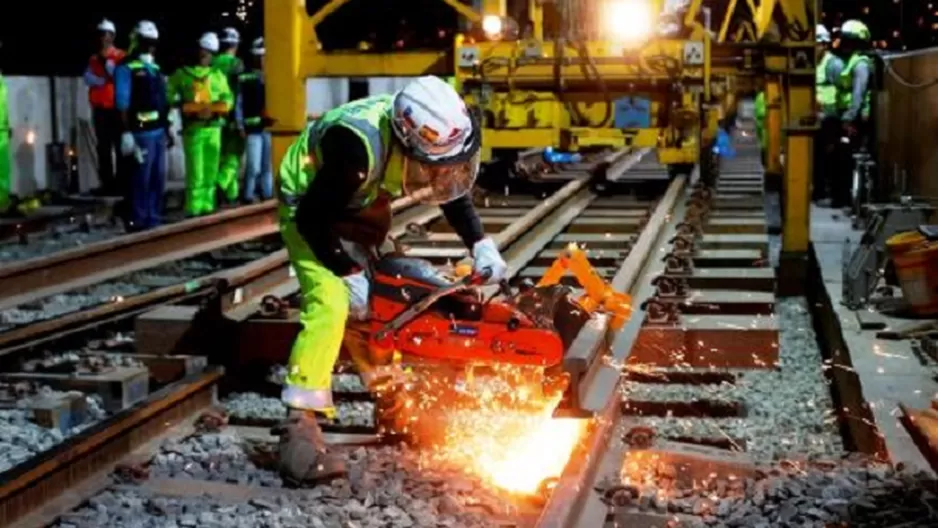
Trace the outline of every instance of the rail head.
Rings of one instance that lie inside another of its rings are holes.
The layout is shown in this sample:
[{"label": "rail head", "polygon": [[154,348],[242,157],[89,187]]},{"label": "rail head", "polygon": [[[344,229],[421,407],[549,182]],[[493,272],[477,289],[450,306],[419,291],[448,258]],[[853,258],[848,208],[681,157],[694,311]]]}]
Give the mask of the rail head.
[{"label": "rail head", "polygon": [[[588,484],[594,475],[605,446],[616,424],[619,407],[617,398],[611,397],[601,411],[592,419],[584,439],[573,454],[536,523],[536,528],[570,528],[581,511],[586,495],[593,490]],[[635,296],[641,283],[638,279],[642,276],[652,254],[665,232],[673,210],[686,189],[687,177],[681,176],[673,180],[662,198],[656,206],[646,227],[641,233],[613,279],[613,286],[617,291],[633,294],[633,303],[642,303]],[[625,340],[619,339],[614,340],[608,335],[597,335],[595,346],[600,348],[604,342],[631,343],[634,339]],[[642,325],[633,324],[621,329],[620,333],[634,331]],[[644,315],[640,310],[633,310],[632,317],[638,318]],[[618,391],[619,382],[615,381],[613,395]]]}]

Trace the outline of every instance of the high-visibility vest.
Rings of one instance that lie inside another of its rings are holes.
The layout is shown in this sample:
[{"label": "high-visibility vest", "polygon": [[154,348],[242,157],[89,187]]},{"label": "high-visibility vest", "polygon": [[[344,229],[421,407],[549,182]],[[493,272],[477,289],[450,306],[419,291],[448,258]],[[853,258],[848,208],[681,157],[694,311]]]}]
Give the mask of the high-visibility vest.
[{"label": "high-visibility vest", "polygon": [[147,64],[138,59],[132,59],[121,66],[130,69],[131,78],[130,91],[130,105],[128,113],[132,120],[130,124],[132,131],[145,131],[165,127],[165,117],[167,108],[165,88],[159,66],[155,64]]},{"label": "high-visibility vest", "polygon": [[103,60],[101,54],[95,54],[90,57],[88,66],[91,73],[97,77],[105,79],[105,85],[89,87],[89,102],[93,108],[108,109],[113,109],[115,104],[115,94],[114,81],[112,76],[107,70],[106,64],[109,60],[116,66],[124,59],[125,55],[124,51],[113,46],[105,52]]},{"label": "high-visibility vest", "polygon": [[765,123],[767,110],[764,91],[760,91],[757,95],[754,102],[754,119],[756,127],[756,133],[759,143],[763,148],[767,148],[768,144],[768,140],[765,128]]},{"label": "high-visibility vest", "polygon": [[242,73],[238,77],[238,81],[240,93],[244,126],[248,132],[255,132],[264,129],[264,119],[266,112],[266,99],[264,81],[261,73],[254,70]]},{"label": "high-visibility vest", "polygon": [[837,105],[837,86],[827,78],[827,70],[829,65],[832,60],[837,60],[831,52],[825,52],[824,56],[818,65],[816,71],[816,100],[820,108],[826,111],[833,111]]},{"label": "high-visibility vest", "polygon": [[[867,65],[871,76],[873,75],[873,64],[869,57],[861,53],[854,53],[850,58],[838,79],[837,86],[837,107],[842,112],[847,111],[850,107],[853,101],[853,83],[854,71],[859,64],[864,63]],[[861,109],[861,116],[868,119],[870,112],[870,94],[869,87],[864,95],[864,99]]]},{"label": "high-visibility vest", "polygon": [[319,140],[331,127],[342,126],[354,132],[365,145],[369,161],[368,174],[348,207],[352,209],[362,209],[371,204],[383,192],[393,198],[403,195],[403,167],[397,164],[389,164],[392,137],[391,118],[393,111],[393,95],[381,94],[350,102],[328,111],[315,121],[309,124],[297,140],[289,147],[281,164],[278,195],[281,205],[281,216],[292,217],[300,200],[315,177],[324,160],[330,156],[343,155],[343,153],[323,152],[319,145]]}]

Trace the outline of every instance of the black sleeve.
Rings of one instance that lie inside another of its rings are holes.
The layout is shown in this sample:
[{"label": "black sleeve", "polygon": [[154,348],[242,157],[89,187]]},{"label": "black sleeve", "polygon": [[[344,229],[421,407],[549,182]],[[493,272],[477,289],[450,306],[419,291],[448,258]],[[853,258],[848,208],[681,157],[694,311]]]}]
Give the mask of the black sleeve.
[{"label": "black sleeve", "polygon": [[476,210],[472,201],[471,195],[467,194],[460,198],[442,205],[441,208],[445,218],[465,244],[467,248],[472,249],[475,244],[485,236],[481,220]]},{"label": "black sleeve", "polygon": [[318,143],[322,154],[323,164],[298,204],[295,217],[298,231],[310,246],[321,263],[336,275],[345,276],[358,271],[358,265],[343,249],[334,226],[344,215],[347,207],[368,172],[368,155],[362,140],[351,131],[341,126],[329,128]]}]

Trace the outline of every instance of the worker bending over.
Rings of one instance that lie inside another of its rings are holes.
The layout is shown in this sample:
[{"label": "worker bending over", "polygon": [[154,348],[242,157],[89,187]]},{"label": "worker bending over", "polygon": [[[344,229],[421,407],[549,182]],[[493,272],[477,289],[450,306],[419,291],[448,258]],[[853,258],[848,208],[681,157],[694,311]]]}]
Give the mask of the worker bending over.
[{"label": "worker bending over", "polygon": [[[280,436],[280,471],[285,480],[295,484],[311,484],[345,474],[343,459],[327,453],[319,423],[332,418],[335,412],[331,392],[332,370],[342,345],[347,319],[364,320],[368,315],[370,253],[385,240],[391,223],[391,199],[406,195],[424,203],[441,205],[444,216],[471,252],[475,272],[490,271],[489,281],[500,281],[508,269],[493,239],[486,237],[469,193],[479,169],[481,130],[457,92],[440,78],[429,76],[416,79],[394,95],[373,96],[339,106],[309,125],[287,152],[281,166],[278,191],[281,232],[302,291],[301,329],[293,348],[282,398],[291,411],[287,422],[273,431]],[[371,389],[378,380],[367,372],[362,376]],[[359,335],[350,346],[365,346]]]},{"label": "worker bending over", "polygon": [[158,227],[161,223],[166,171],[166,143],[173,143],[169,128],[166,86],[154,56],[158,39],[158,30],[153,22],[145,20],[139,22],[133,34],[134,44],[132,52],[115,70],[115,106],[120,113],[122,129],[120,144],[121,154],[129,159],[131,170],[129,190],[130,205],[127,226],[128,231],[138,231]]},{"label": "worker bending over", "polygon": [[[229,119],[221,131],[221,153],[217,184],[218,188],[228,205],[232,205],[237,201],[239,194],[238,180],[240,171],[241,158],[244,153],[245,141],[233,119]],[[238,76],[245,71],[243,62],[238,58],[237,53],[240,42],[240,34],[235,28],[229,27],[223,30],[221,40],[222,50],[213,58],[212,65],[226,76],[234,98],[238,97]]]},{"label": "worker bending over", "polygon": [[221,144],[221,129],[225,117],[233,105],[233,98],[225,75],[211,66],[213,55],[219,51],[218,35],[207,33],[200,38],[196,65],[179,68],[169,79],[168,91],[170,104],[181,106],[183,125],[182,133],[186,164],[186,211],[189,216],[199,216],[214,213],[216,205],[215,187],[218,176]]},{"label": "worker bending over", "polygon": [[840,47],[842,56],[846,62],[838,78],[836,96],[843,134],[849,139],[849,147],[841,158],[840,168],[837,183],[833,183],[832,207],[838,208],[849,206],[851,202],[853,155],[864,148],[869,128],[870,108],[870,86],[874,69],[870,57],[866,55],[869,45],[871,35],[866,25],[856,20],[849,20],[842,25]]},{"label": "worker bending over", "polygon": [[819,24],[816,29],[816,39],[818,58],[816,73],[816,100],[820,125],[820,130],[815,143],[815,159],[812,192],[813,200],[818,201],[826,198],[836,191],[834,187],[840,183],[831,179],[838,173],[838,152],[841,148],[842,125],[837,105],[837,83],[844,65],[842,60],[830,50],[831,36],[826,27]]},{"label": "worker bending over", "polygon": [[237,96],[235,110],[235,121],[240,135],[246,137],[245,175],[243,199],[247,203],[254,203],[257,199],[257,191],[259,186],[261,199],[267,200],[273,197],[273,181],[271,163],[271,134],[267,129],[271,123],[266,111],[265,83],[263,69],[265,50],[263,38],[258,38],[253,42],[251,50],[252,60],[251,69],[240,74],[238,80],[239,90]]},{"label": "worker bending over", "polygon": [[[2,69],[0,69],[0,214],[6,213],[10,207],[11,174],[10,141],[12,137],[12,129],[9,122],[7,86],[2,75]],[[2,49],[2,41],[0,41],[0,49]]]}]

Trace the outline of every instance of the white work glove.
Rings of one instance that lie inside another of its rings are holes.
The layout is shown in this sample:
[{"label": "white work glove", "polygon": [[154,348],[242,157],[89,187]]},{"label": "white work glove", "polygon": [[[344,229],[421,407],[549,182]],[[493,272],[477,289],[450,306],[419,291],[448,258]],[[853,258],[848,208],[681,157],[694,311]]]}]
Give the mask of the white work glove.
[{"label": "white work glove", "polygon": [[368,306],[369,290],[369,282],[367,277],[364,272],[359,272],[343,278],[349,293],[349,317],[355,320],[362,321],[367,319],[369,310]]},{"label": "white work glove", "polygon": [[473,265],[473,270],[475,274],[480,274],[490,269],[491,275],[487,282],[490,283],[496,283],[504,279],[506,275],[508,267],[501,255],[494,240],[490,238],[485,238],[474,245],[472,249]]},{"label": "white work glove", "polygon": [[134,153],[135,149],[137,146],[134,138],[131,132],[124,132],[121,136],[120,147],[121,153],[125,156],[129,156]]}]

